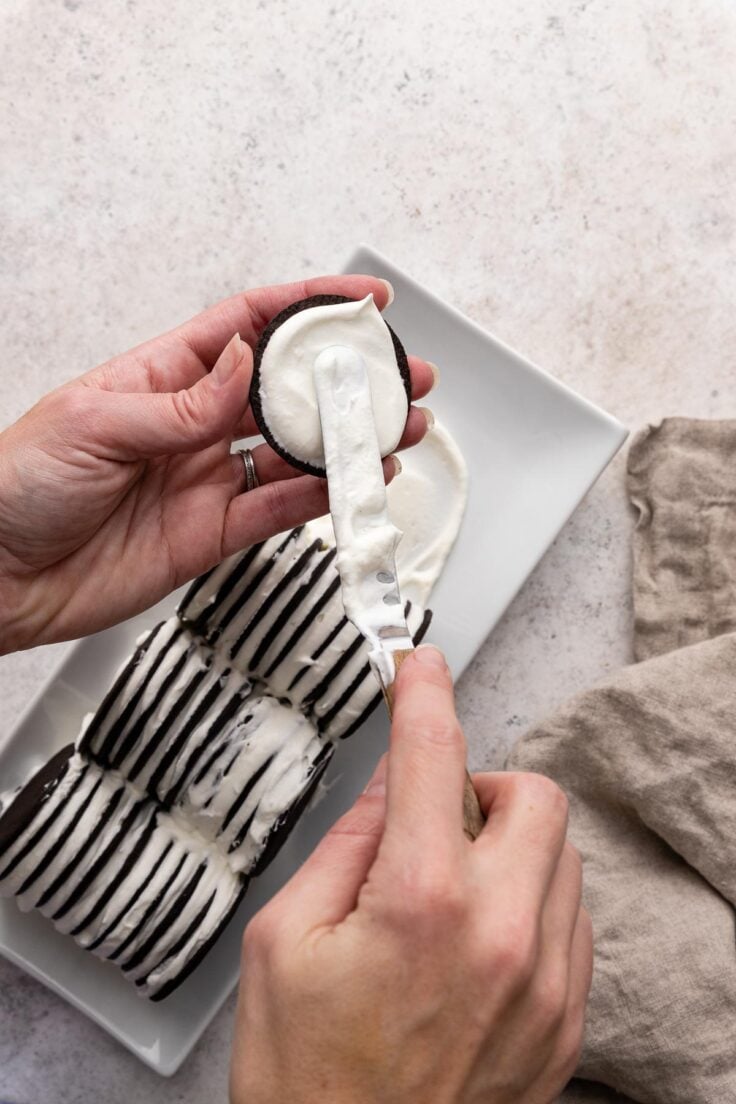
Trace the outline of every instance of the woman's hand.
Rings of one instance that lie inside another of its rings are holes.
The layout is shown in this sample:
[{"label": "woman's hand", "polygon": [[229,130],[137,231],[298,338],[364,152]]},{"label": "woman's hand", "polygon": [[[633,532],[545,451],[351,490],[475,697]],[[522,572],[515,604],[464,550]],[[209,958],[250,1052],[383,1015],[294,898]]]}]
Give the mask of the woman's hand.
[{"label": "woman's hand", "polygon": [[[186,324],[103,365],[46,396],[31,411],[0,435],[0,653],[95,632],[138,612],[235,551],[327,512],[326,482],[295,471],[264,444],[252,450],[261,487],[246,494],[243,457],[230,455],[231,440],[258,432],[248,407],[253,347],[267,321],[293,301],[318,294],[341,294],[360,299],[371,291],[379,308],[386,307],[391,292],[384,281],[365,276],[336,276],[251,291],[222,302]],[[433,386],[433,371],[427,363],[410,357],[414,398],[424,396]],[[401,448],[419,441],[428,424],[421,410],[411,408]],[[390,459],[385,464],[388,479],[396,469]]]},{"label": "woman's hand", "polygon": [[481,774],[473,779],[488,823],[479,838],[470,844],[461,830],[465,745],[454,711],[451,678],[440,652],[427,646],[406,661],[398,674],[390,751],[363,796],[332,829],[297,874],[251,922],[246,931],[231,1075],[231,1104],[461,1104],[550,1104],[573,1073],[579,1052],[592,966],[591,924],[581,901],[581,866],[578,854],[566,841],[566,798],[552,782],[537,775]]}]

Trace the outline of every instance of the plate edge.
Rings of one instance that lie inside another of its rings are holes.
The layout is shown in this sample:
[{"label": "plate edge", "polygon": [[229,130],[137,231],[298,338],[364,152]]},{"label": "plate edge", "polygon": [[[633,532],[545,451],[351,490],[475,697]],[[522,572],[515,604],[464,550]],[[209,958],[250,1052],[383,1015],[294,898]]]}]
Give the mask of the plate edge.
[{"label": "plate edge", "polygon": [[549,384],[565,393],[569,398],[583,406],[592,414],[605,423],[615,435],[620,435],[619,449],[629,435],[629,429],[620,420],[533,361],[490,331],[404,270],[387,256],[367,243],[361,242],[354,248],[341,269],[344,274],[354,270],[354,260],[364,255],[377,264],[399,272],[401,276],[461,322],[486,340],[490,340],[503,352],[522,362],[527,369],[540,376]]}]

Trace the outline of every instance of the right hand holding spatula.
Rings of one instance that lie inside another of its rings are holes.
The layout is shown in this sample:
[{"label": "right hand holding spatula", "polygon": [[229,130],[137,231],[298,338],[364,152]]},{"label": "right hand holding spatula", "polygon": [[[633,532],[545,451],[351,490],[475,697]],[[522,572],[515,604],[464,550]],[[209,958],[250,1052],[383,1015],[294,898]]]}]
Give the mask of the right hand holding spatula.
[{"label": "right hand holding spatula", "polygon": [[247,930],[231,1074],[232,1104],[344,1104],[550,1104],[576,1070],[592,968],[591,923],[581,904],[581,862],[567,838],[567,800],[554,782],[535,774],[476,774],[473,780],[487,824],[473,843],[463,834],[464,738],[455,714],[451,676],[439,650],[424,645],[406,660],[397,676],[391,746],[362,797],[326,836],[297,874],[252,921]]}]

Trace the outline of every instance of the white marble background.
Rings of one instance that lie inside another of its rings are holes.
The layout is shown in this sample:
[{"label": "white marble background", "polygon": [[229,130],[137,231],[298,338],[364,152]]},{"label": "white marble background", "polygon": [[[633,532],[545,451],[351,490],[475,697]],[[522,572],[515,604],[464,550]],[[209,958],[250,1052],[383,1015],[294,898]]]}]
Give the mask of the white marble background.
[{"label": "white marble background", "polygon": [[[374,245],[470,316],[634,428],[667,414],[734,417],[736,118],[736,10],[730,0],[522,0],[509,5],[477,0],[374,0],[369,4],[313,0],[3,0],[0,10],[0,306],[1,327],[0,422],[8,423],[59,382],[247,286],[335,270],[361,239]],[[620,456],[589,495],[461,681],[457,692],[474,766],[499,764],[504,748],[534,720],[630,657],[629,518]],[[78,1013],[11,966],[0,962],[0,1097],[15,1104],[193,1104],[224,1099],[233,1003],[229,1001],[178,1076],[163,1082]],[[6,731],[65,649],[60,646],[4,659],[0,665],[0,732]]]}]

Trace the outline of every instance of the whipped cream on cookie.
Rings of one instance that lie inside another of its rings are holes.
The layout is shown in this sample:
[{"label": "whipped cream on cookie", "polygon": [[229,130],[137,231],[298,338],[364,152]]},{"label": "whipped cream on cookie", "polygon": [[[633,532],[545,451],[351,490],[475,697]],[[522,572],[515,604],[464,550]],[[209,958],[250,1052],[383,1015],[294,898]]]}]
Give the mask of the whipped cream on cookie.
[{"label": "whipped cream on cookie", "polygon": [[280,324],[269,337],[259,364],[259,398],[263,416],[274,439],[289,455],[320,469],[324,468],[321,426],[313,374],[314,361],[326,347],[338,345],[356,347],[365,362],[371,385],[375,425],[381,453],[384,457],[394,450],[402,435],[408,411],[406,386],[398,367],[392,336],[371,296],[362,300],[314,307],[297,312]]}]

